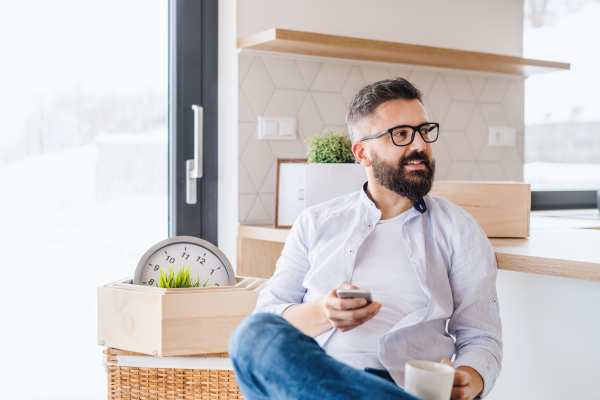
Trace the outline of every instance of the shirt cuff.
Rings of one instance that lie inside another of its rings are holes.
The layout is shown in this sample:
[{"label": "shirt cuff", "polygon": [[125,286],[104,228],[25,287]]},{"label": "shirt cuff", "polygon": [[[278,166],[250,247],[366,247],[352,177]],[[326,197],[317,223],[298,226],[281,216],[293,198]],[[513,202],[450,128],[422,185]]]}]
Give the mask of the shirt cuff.
[{"label": "shirt cuff", "polygon": [[484,386],[481,393],[473,399],[477,400],[485,398],[494,386],[498,373],[496,366],[497,362],[493,356],[484,351],[468,351],[470,352],[465,352],[457,356],[453,364],[455,369],[462,366],[470,367],[477,371],[482,378]]},{"label": "shirt cuff", "polygon": [[283,312],[289,307],[295,304],[296,303],[285,303],[281,304],[274,304],[266,306],[265,307],[260,309],[261,310],[257,309],[252,313],[272,313],[277,315],[282,316]]}]

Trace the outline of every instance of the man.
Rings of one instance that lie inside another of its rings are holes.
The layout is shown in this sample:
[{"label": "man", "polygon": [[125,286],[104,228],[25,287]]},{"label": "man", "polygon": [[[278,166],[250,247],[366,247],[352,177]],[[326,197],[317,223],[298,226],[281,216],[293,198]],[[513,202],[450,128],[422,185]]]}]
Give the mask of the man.
[{"label": "man", "polygon": [[[450,365],[453,354],[456,371],[452,399],[482,398],[490,392],[500,372],[502,355],[501,326],[495,285],[497,270],[494,252],[483,231],[470,215],[448,201],[427,195],[432,186],[435,170],[432,144],[437,138],[439,126],[427,118],[420,91],[404,78],[375,82],[361,90],[352,101],[346,117],[355,157],[366,169],[368,180],[362,190],[304,210],[292,227],[275,272],[260,295],[254,314],[241,323],[230,339],[230,353],[239,385],[246,399],[414,399],[403,390],[405,362],[413,359],[439,361]],[[339,288],[371,290],[374,301],[368,305],[364,299],[340,299],[335,292]]]}]

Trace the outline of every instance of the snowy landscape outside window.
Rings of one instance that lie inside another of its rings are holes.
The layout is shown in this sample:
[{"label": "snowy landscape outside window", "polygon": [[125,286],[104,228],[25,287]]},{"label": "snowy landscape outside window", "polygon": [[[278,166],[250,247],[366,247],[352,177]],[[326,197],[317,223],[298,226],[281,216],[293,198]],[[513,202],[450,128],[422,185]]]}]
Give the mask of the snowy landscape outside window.
[{"label": "snowy landscape outside window", "polygon": [[525,8],[523,57],[528,58],[569,62],[572,70],[531,76],[525,82],[525,153],[524,180],[532,185],[532,191],[591,190],[600,190],[600,78],[598,74],[600,55],[595,48],[600,32],[600,0],[525,0]]},{"label": "snowy landscape outside window", "polygon": [[148,248],[168,236],[167,181],[168,4],[166,0],[34,1],[3,2],[0,8],[0,175],[0,250],[3,255],[1,288],[3,357],[1,399],[81,400],[106,398],[106,375],[102,366],[101,348],[96,342],[96,287],[133,274],[139,259]]}]

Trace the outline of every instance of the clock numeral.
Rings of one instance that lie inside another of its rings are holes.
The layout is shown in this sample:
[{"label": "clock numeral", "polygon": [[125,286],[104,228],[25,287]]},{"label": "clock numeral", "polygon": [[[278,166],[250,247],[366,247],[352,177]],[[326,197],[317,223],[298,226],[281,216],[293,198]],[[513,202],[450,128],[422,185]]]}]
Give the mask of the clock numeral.
[{"label": "clock numeral", "polygon": [[152,279],[147,283],[151,286],[154,284],[154,279]]},{"label": "clock numeral", "polygon": [[167,255],[166,260],[168,263],[173,264],[175,261],[175,259],[171,257],[171,259],[169,255]]},{"label": "clock numeral", "polygon": [[184,251],[181,257],[186,259],[186,261],[189,257],[189,254],[186,255],[186,254]]},{"label": "clock numeral", "polygon": [[158,271],[160,267],[159,266],[158,264],[154,266],[154,271]]},{"label": "clock numeral", "polygon": [[214,286],[221,286],[219,284],[215,283]]},{"label": "clock numeral", "polygon": [[211,271],[211,275],[214,273],[215,269],[212,269]]},{"label": "clock numeral", "polygon": [[197,260],[197,262],[201,263],[199,264],[204,264],[204,263],[206,260],[200,256],[199,256]]}]

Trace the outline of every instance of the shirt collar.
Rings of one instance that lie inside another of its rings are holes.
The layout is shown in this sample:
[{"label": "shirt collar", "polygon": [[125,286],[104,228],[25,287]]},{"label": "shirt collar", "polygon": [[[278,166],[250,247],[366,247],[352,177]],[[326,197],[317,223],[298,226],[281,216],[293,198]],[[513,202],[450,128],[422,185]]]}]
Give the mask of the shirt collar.
[{"label": "shirt collar", "polygon": [[[377,207],[373,201],[369,197],[366,192],[367,187],[368,185],[368,181],[363,184],[360,196],[361,201],[369,208],[375,209],[379,211]],[[427,206],[424,197],[414,202],[413,210],[416,210],[418,213],[423,214],[427,211]]]}]

